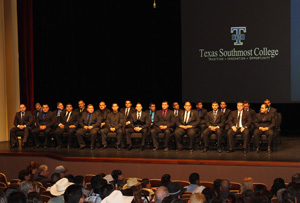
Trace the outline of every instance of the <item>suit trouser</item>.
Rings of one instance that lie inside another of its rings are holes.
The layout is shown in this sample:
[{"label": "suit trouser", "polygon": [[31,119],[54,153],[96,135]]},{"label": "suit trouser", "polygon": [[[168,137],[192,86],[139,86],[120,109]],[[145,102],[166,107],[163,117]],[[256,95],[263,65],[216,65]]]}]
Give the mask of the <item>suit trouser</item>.
[{"label": "suit trouser", "polygon": [[243,137],[243,148],[246,149],[247,149],[249,138],[249,129],[244,129],[244,130],[242,133],[239,128],[235,133],[233,130],[234,129],[230,129],[227,133],[228,139],[228,144],[230,149],[233,150],[234,148],[234,138],[237,134],[241,134]]},{"label": "suit trouser", "polygon": [[190,140],[190,143],[189,148],[193,148],[195,140],[196,135],[199,129],[197,128],[191,128],[186,130],[181,128],[177,128],[174,133],[176,139],[177,147],[178,148],[182,148],[182,136],[186,134],[187,134]]},{"label": "suit trouser", "polygon": [[98,130],[98,128],[87,129],[81,128],[77,130],[75,136],[76,134],[76,136],[78,140],[79,145],[84,146],[82,145],[86,145],[83,138],[86,133],[89,133],[91,137],[91,147],[94,147],[95,145],[96,138]]},{"label": "suit trouser", "polygon": [[70,146],[72,143],[73,138],[76,131],[76,128],[70,128],[66,126],[63,128],[61,128],[58,126],[55,131],[54,134],[56,138],[58,146],[62,146],[63,144],[62,140],[63,134],[64,133],[66,132],[68,139],[67,145]]},{"label": "suit trouser", "polygon": [[[128,128],[129,129],[126,129],[127,145],[132,146],[131,134],[134,133],[139,133],[137,132],[132,128]],[[147,133],[147,129],[145,128],[140,131],[141,134],[142,132],[142,141],[141,146],[144,146],[145,145],[145,141]]]},{"label": "suit trouser", "polygon": [[110,132],[116,133],[117,135],[117,145],[120,145],[121,141],[121,138],[123,133],[122,129],[116,129],[115,132],[111,131],[109,130],[111,129],[105,128],[100,130],[102,138],[102,145],[107,145],[107,134]]},{"label": "suit trouser", "polygon": [[272,130],[264,131],[258,130],[260,129],[255,129],[253,135],[254,133],[254,140],[256,148],[259,148],[259,143],[260,137],[262,134],[266,134],[268,138],[268,146],[271,146],[271,144],[273,140],[274,131]]},{"label": "suit trouser", "polygon": [[164,133],[165,137],[164,147],[168,147],[168,145],[170,138],[172,130],[173,129],[169,128],[163,129],[165,130],[155,127],[151,130],[152,140],[153,138],[153,143],[154,147],[158,147],[159,145],[158,140],[157,142],[158,134],[159,133]]},{"label": "suit trouser", "polygon": [[210,128],[206,128],[203,133],[202,136],[204,143],[204,147],[207,148],[209,143],[209,136],[214,133],[216,134],[217,138],[217,147],[219,148],[221,147],[222,137],[222,130],[221,128],[217,128],[216,131],[212,131]]},{"label": "suit trouser", "polygon": [[35,145],[40,145],[39,139],[38,136],[41,132],[44,132],[45,134],[45,138],[44,145],[47,145],[48,141],[49,137],[50,139],[50,134],[52,130],[50,127],[46,127],[46,129],[44,130],[42,130],[38,127],[37,127],[33,129],[32,133],[35,141]]},{"label": "suit trouser", "polygon": [[27,142],[29,136],[30,128],[27,127],[22,130],[17,127],[13,127],[10,131],[10,140],[11,144],[13,144],[17,143],[17,138],[16,133],[19,131],[23,131],[24,133],[22,142],[25,143]]}]

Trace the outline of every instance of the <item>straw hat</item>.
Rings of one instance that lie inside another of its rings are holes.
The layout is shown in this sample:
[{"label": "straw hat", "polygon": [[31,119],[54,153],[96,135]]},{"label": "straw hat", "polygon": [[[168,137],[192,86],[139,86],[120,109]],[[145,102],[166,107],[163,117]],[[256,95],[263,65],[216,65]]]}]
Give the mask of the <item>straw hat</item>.
[{"label": "straw hat", "polygon": [[126,181],[128,182],[123,186],[123,190],[125,190],[131,188],[133,186],[139,185],[141,183],[139,182],[138,182],[137,178],[130,178]]}]

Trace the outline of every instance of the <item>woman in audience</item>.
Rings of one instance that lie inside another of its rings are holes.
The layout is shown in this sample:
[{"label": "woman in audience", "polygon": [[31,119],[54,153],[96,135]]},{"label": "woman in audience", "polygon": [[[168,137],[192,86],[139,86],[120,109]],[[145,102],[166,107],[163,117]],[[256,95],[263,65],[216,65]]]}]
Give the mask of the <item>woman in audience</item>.
[{"label": "woman in audience", "polygon": [[29,194],[28,192],[27,199],[27,203],[43,203],[42,199],[39,193],[35,192],[30,192]]},{"label": "woman in audience", "polygon": [[245,177],[243,180],[241,191],[241,193],[242,193],[247,190],[249,190],[253,191],[253,178],[251,177]]},{"label": "woman in audience", "polygon": [[125,184],[124,180],[124,176],[121,170],[113,170],[111,174],[111,175],[113,178],[114,179],[113,182],[115,189],[122,189],[122,188]]},{"label": "woman in audience", "polygon": [[20,183],[26,181],[30,181],[31,179],[31,171],[30,171],[26,169],[25,170],[21,170],[18,175],[18,177],[20,180],[19,184]]},{"label": "woman in audience", "polygon": [[163,186],[167,187],[168,185],[171,181],[171,175],[169,174],[164,174],[161,179],[161,185],[159,186]]},{"label": "woman in audience", "polygon": [[272,195],[277,197],[277,191],[283,188],[286,188],[285,181],[281,178],[276,178],[274,181],[270,191],[271,191]]},{"label": "woman in audience", "polygon": [[31,180],[34,180],[37,176],[37,174],[38,176],[37,171],[39,167],[41,165],[33,161],[31,162],[30,162],[26,169],[30,171],[31,171]]}]

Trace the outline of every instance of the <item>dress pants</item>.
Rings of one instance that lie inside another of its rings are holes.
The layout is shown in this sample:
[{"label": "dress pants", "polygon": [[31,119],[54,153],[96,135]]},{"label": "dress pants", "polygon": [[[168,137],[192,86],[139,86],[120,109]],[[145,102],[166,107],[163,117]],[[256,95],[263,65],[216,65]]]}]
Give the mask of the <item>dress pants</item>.
[{"label": "dress pants", "polygon": [[233,129],[231,129],[227,132],[228,142],[229,149],[233,150],[234,148],[234,138],[237,134],[241,134],[243,137],[243,149],[247,149],[249,138],[249,129],[247,128],[246,130],[245,128],[243,132],[239,131],[241,130],[239,129],[235,132],[234,133]]},{"label": "dress pants", "polygon": [[159,132],[160,133],[164,133],[165,137],[164,147],[168,147],[168,145],[170,138],[172,130],[171,128],[167,128],[163,130],[157,127],[155,127],[151,130],[152,140],[153,138],[153,143],[154,147],[159,147],[159,144],[157,140]]},{"label": "dress pants", "polygon": [[72,143],[72,141],[76,131],[76,128],[70,128],[66,126],[63,128],[61,128],[58,126],[55,131],[54,134],[56,138],[58,146],[62,146],[63,144],[62,140],[63,134],[64,133],[66,133],[68,138],[67,146],[68,145],[69,147]]},{"label": "dress pants", "polygon": [[214,133],[216,134],[217,138],[217,148],[220,148],[221,147],[222,137],[222,130],[221,128],[217,128],[216,131],[212,131],[210,128],[206,128],[203,133],[202,136],[204,143],[204,147],[207,148],[209,143],[209,136]]},{"label": "dress pants", "polygon": [[174,133],[176,139],[177,147],[178,148],[182,148],[182,136],[186,134],[189,136],[190,142],[189,147],[190,149],[193,148],[196,136],[196,135],[199,130],[198,128],[191,128],[186,130],[181,128],[177,128]]},{"label": "dress pants", "polygon": [[143,148],[145,144],[145,140],[147,133],[147,129],[145,128],[140,131],[141,132],[136,132],[133,128],[129,128],[127,129],[126,129],[127,145],[129,145],[131,148],[132,144],[131,135],[133,133],[142,133],[142,141],[141,145]]},{"label": "dress pants", "polygon": [[256,148],[259,148],[259,144],[260,136],[263,134],[267,135],[268,139],[268,146],[271,146],[272,140],[273,142],[274,131],[270,129],[267,131],[262,131],[256,128],[254,131],[254,140]]},{"label": "dress pants", "polygon": [[91,145],[90,147],[94,148],[95,146],[96,138],[98,130],[98,128],[87,129],[81,128],[76,131],[76,136],[78,140],[79,145],[81,146],[86,145],[83,138],[87,132],[88,133],[89,133],[91,137]]},{"label": "dress pants", "polygon": [[45,138],[44,145],[47,145],[48,141],[50,138],[50,134],[52,130],[52,128],[48,127],[47,126],[45,130],[41,130],[39,129],[41,128],[37,127],[33,129],[32,133],[35,141],[35,145],[40,145],[40,144],[38,136],[41,132],[44,132],[45,134]]},{"label": "dress pants", "polygon": [[[110,131],[111,132],[109,128],[105,128],[100,130],[101,131],[102,141],[102,145],[107,145],[107,135]],[[117,133],[117,143],[115,144],[120,145],[121,143],[121,138],[123,133],[122,129],[116,129],[115,132],[112,133]]]},{"label": "dress pants", "polygon": [[24,133],[22,142],[25,143],[27,142],[29,136],[29,132],[32,130],[28,127],[27,127],[22,130],[17,127],[13,127],[10,131],[10,141],[12,146],[13,144],[17,143],[17,137],[16,133],[19,131],[23,131]]}]

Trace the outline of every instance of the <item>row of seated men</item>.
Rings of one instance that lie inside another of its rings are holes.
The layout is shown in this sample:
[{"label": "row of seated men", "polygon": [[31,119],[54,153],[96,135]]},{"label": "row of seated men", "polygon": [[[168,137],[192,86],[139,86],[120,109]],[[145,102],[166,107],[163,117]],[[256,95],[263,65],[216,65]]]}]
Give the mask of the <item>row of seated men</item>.
[{"label": "row of seated men", "polygon": [[58,102],[56,111],[51,112],[47,104],[40,105],[38,102],[35,106],[36,109],[32,115],[26,108],[24,104],[20,104],[20,111],[15,114],[14,126],[10,132],[11,148],[17,147],[17,131],[23,131],[22,149],[26,147],[30,132],[33,136],[36,148],[41,146],[39,136],[42,132],[45,138],[43,145],[45,149],[52,133],[58,144],[58,148],[62,148],[64,144],[62,139],[64,135],[68,137],[67,144],[68,149],[71,147],[74,137],[77,138],[80,150],[87,146],[83,137],[88,133],[91,138],[90,149],[95,149],[97,135],[101,136],[102,149],[107,148],[107,136],[109,132],[114,132],[117,134],[116,145],[117,150],[121,150],[121,146],[122,134],[126,135],[126,148],[129,152],[132,148],[132,142],[131,135],[138,132],[142,134],[142,138],[139,150],[144,151],[146,137],[151,134],[153,142],[154,151],[159,150],[158,133],[164,133],[164,151],[169,151],[169,143],[171,135],[175,136],[178,151],[183,150],[182,137],[186,134],[189,138],[189,150],[193,152],[196,135],[200,134],[204,144],[203,152],[207,152],[209,145],[209,139],[212,134],[215,134],[217,138],[217,149],[220,154],[222,151],[222,139],[227,140],[227,153],[234,151],[235,136],[239,134],[243,136],[243,153],[247,153],[247,148],[250,138],[250,134],[253,134],[256,151],[257,154],[260,149],[260,135],[265,134],[268,138],[268,153],[271,153],[271,146],[276,128],[276,122],[277,110],[271,106],[271,101],[267,98],[261,106],[259,114],[250,108],[249,101],[237,102],[237,110],[233,111],[227,109],[226,102],[222,101],[220,105],[216,102],[212,102],[212,111],[208,112],[203,106],[202,102],[197,103],[197,109],[193,110],[190,102],[185,102],[184,106],[184,110],[180,109],[178,102],[173,102],[173,110],[169,110],[169,105],[167,101],[162,101],[162,109],[157,112],[155,104],[151,103],[148,110],[144,112],[141,104],[137,103],[134,109],[130,100],[125,102],[125,107],[119,111],[119,107],[117,103],[112,103],[112,111],[106,108],[105,102],[100,102],[98,111],[94,111],[94,107],[90,103],[86,108],[83,100],[78,102],[79,109],[73,110],[72,104],[67,104],[65,110],[62,102]]}]

